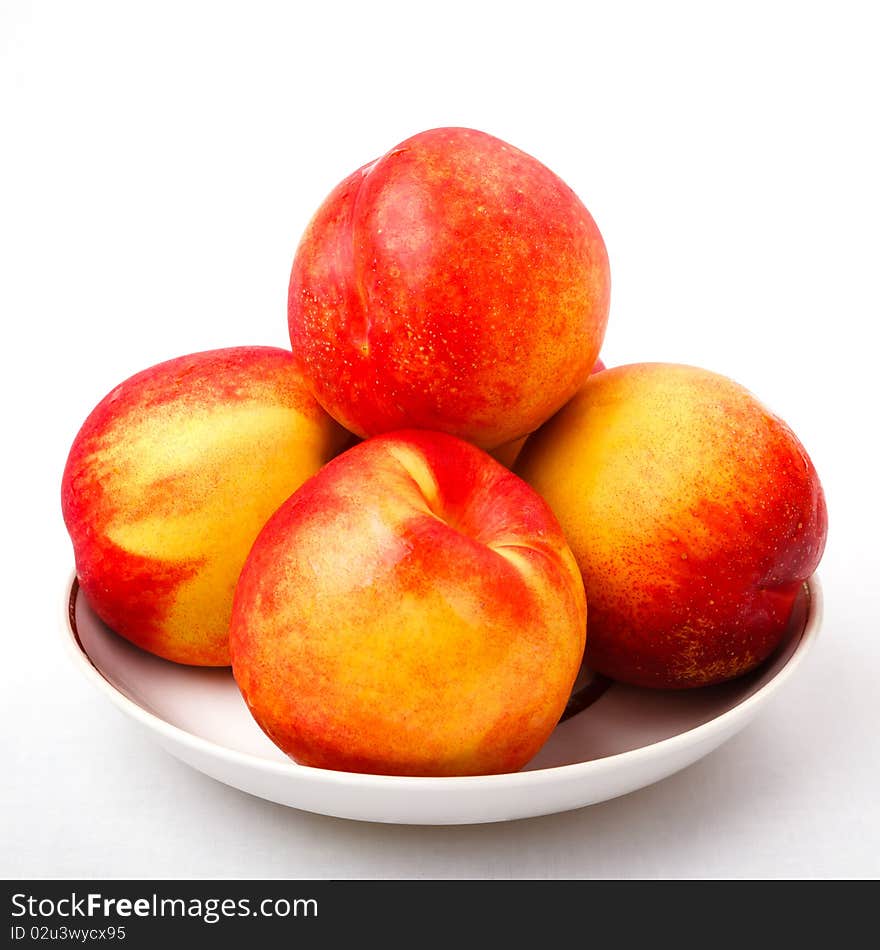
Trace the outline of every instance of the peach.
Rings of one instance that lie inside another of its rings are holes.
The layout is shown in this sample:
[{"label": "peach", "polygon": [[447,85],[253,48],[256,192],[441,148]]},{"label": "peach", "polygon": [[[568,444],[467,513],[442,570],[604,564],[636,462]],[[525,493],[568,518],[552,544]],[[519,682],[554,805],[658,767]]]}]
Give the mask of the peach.
[{"label": "peach", "polygon": [[570,188],[536,159],[492,136],[467,128],[440,128],[415,135],[348,177],[330,194],[311,221],[297,249],[291,273],[288,308],[291,343],[318,401],[344,426],[363,437],[407,427],[444,431],[491,449],[529,434],[576,393],[593,367],[603,339],[609,308],[609,268],[604,242],[590,214]]},{"label": "peach", "polygon": [[621,366],[592,376],[579,395],[527,442],[515,469],[546,499],[558,517],[583,574],[591,614],[586,661],[611,678],[641,686],[680,688],[715,683],[740,675],[763,661],[780,642],[800,586],[814,571],[823,552],[827,528],[826,506],[817,474],[802,445],[789,428],[736,382],[704,370],[667,363]]},{"label": "peach", "polygon": [[230,641],[234,675],[253,716],[270,738],[298,763],[347,771],[417,775],[458,775],[517,771],[539,750],[562,714],[583,655],[586,614],[583,585],[573,557],[549,508],[526,484],[478,448],[448,435],[424,431],[405,431],[376,437],[341,454],[298,490],[266,524],[247,559],[235,592]]},{"label": "peach", "polygon": [[272,512],[345,443],[347,436],[317,404],[301,380],[289,350],[249,346],[194,354],[159,364],[126,380],[99,403],[75,437],[63,476],[62,501],[64,519],[73,544],[79,584],[94,609],[111,628],[144,649],[176,662],[209,666],[229,665],[228,626],[235,583],[251,544]]}]

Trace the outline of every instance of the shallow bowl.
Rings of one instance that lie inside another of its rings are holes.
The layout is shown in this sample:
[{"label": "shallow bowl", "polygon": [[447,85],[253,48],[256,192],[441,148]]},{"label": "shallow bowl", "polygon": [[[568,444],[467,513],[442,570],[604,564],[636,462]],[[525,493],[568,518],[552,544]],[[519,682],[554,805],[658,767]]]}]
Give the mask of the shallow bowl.
[{"label": "shallow bowl", "polygon": [[781,646],[757,670],[726,684],[687,691],[645,690],[613,683],[583,671],[566,715],[537,756],[518,773],[472,777],[403,777],[359,774],[305,767],[292,762],[259,729],[246,707],[229,670],[180,666],[148,654],[112,632],[94,613],[72,577],[64,591],[64,640],[75,665],[111,702],[175,756],[210,777],[261,798],[303,810],[350,819],[408,824],[457,824],[506,821],[574,809],[623,795],[665,778],[702,758],[747,725],[793,675],[817,637],[822,613],[821,585],[815,576],[805,583]]}]

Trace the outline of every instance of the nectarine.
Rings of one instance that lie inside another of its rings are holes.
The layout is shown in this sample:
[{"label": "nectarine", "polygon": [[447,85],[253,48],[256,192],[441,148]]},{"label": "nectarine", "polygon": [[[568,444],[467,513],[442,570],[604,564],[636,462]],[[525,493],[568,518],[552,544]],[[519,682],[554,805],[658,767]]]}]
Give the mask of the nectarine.
[{"label": "nectarine", "polygon": [[234,675],[256,721],[280,748],[302,764],[348,771],[417,775],[458,775],[516,771],[542,746],[563,712],[583,655],[586,613],[582,580],[559,526],[546,504],[521,480],[476,447],[444,434],[413,430],[376,437],[341,454],[293,494],[261,531],[242,571],[235,594],[230,639]]},{"label": "nectarine", "polygon": [[272,512],[349,437],[316,403],[299,376],[289,351],[265,347],[240,347],[188,355],[154,366],[126,380],[99,403],[76,436],[63,474],[62,501],[64,518],[72,540],[80,586],[96,612],[115,631],[145,649],[177,662],[207,666],[229,665],[228,628],[234,585],[252,542]]},{"label": "nectarine", "polygon": [[635,685],[677,688],[716,683],[749,670],[773,652],[783,634],[798,590],[819,564],[828,522],[823,493],[813,464],[792,431],[742,387],[724,377],[691,366],[644,364],[613,368],[592,376],[579,394],[545,426],[528,439],[515,469],[546,499],[558,517],[583,574],[590,611],[587,659],[598,672]]},{"label": "nectarine", "polygon": [[536,159],[492,136],[471,129],[440,128],[415,135],[349,176],[329,195],[308,226],[295,255],[289,287],[288,313],[291,344],[318,401],[343,425],[363,437],[406,427],[437,430],[460,436],[484,448],[494,448],[528,434],[572,397],[590,373],[603,339],[609,308],[609,268],[604,242],[589,212],[570,188]]}]

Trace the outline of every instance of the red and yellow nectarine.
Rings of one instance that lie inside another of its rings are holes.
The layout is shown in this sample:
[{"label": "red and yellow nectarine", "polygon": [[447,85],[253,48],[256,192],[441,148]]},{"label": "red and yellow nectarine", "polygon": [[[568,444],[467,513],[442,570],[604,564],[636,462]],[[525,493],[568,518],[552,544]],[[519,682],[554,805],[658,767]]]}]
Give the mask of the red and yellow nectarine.
[{"label": "red and yellow nectarine", "polygon": [[583,586],[574,558],[550,509],[525,483],[476,447],[438,432],[410,431],[375,437],[338,456],[298,490],[265,525],[245,563],[235,594],[230,640],[234,676],[255,719],[275,743],[301,764],[349,771],[418,775],[459,775],[516,771],[540,749],[563,712],[583,655],[586,615]]},{"label": "red and yellow nectarine", "polygon": [[798,590],[819,564],[827,529],[825,501],[816,472],[802,445],[788,427],[742,387],[724,377],[692,367],[666,364],[641,364],[613,368],[592,376],[579,394],[545,426],[528,439],[515,468],[548,502],[560,521],[583,574],[591,614],[586,658],[595,669],[613,678],[640,686],[679,688],[715,683],[744,673],[768,656],[782,638]]},{"label": "red and yellow nectarine", "polygon": [[228,628],[234,585],[251,544],[273,510],[342,446],[348,436],[317,404],[298,375],[290,351],[266,347],[240,347],[189,355],[154,366],[126,380],[99,403],[75,437],[63,476],[62,501],[64,518],[73,543],[78,579],[91,605],[110,627],[143,648],[177,662],[210,666],[229,665]]},{"label": "red and yellow nectarine", "polygon": [[609,308],[609,268],[604,242],[590,214],[572,190],[538,160],[490,135],[469,129],[443,127],[415,135],[348,177],[331,193],[308,226],[295,255],[289,287],[288,315],[292,346],[319,402],[343,425],[363,437],[406,427],[439,430],[491,449],[529,434],[576,393],[592,369],[603,339]]}]

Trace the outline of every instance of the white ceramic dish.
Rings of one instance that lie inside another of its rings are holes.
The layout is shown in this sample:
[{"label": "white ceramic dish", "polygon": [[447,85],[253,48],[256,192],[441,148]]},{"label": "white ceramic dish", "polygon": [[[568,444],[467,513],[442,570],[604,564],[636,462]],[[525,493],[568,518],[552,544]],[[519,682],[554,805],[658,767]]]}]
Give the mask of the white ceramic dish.
[{"label": "white ceramic dish", "polygon": [[644,690],[594,680],[579,694],[581,710],[562,722],[536,758],[518,774],[452,778],[374,776],[297,766],[273,745],[253,721],[228,670],[200,669],[172,664],[144,652],[113,633],[96,617],[72,578],[65,589],[63,636],[75,664],[118,708],[144,728],[173,755],[211,777],[256,796],[299,809],[358,820],[419,824],[458,824],[502,821],[565,811],[623,795],[664,778],[700,759],[744,727],[791,677],[816,639],[822,616],[821,586],[815,577],[805,584],[786,637],[777,652],[753,673],[721,686],[679,693]]}]

